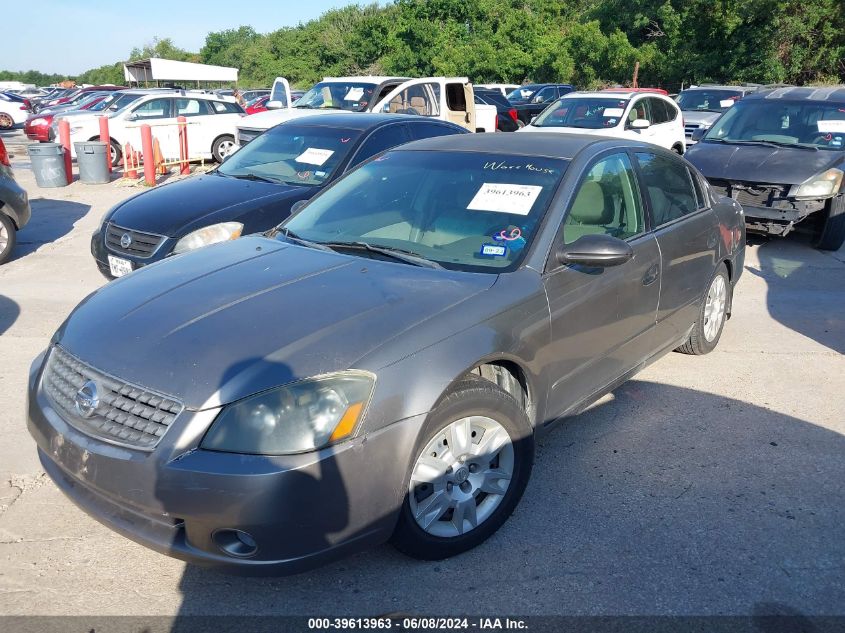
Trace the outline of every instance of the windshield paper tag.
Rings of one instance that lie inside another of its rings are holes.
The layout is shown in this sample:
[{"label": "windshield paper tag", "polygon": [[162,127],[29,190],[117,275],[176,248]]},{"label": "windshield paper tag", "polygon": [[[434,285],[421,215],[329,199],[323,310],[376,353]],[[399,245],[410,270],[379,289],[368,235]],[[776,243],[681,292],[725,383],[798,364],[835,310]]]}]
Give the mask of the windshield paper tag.
[{"label": "windshield paper tag", "polygon": [[502,245],[496,244],[483,244],[481,248],[480,254],[484,256],[501,257],[507,255],[507,247]]},{"label": "windshield paper tag", "polygon": [[732,107],[735,103],[736,102],[732,99],[729,99],[725,100],[721,100],[719,103],[721,108],[728,108]]},{"label": "windshield paper tag", "polygon": [[825,133],[832,133],[836,132],[841,133],[845,132],[845,120],[817,120],[818,131]]},{"label": "windshield paper tag", "polygon": [[605,108],[603,111],[603,117],[621,117],[624,113],[624,108]]},{"label": "windshield paper tag", "polygon": [[530,185],[495,183],[484,183],[466,208],[470,210],[489,211],[521,215],[528,215],[536,199],[542,190],[542,186]]},{"label": "windshield paper tag", "polygon": [[359,101],[363,96],[364,92],[363,88],[359,87],[351,88],[346,94],[343,100],[350,101]]},{"label": "windshield paper tag", "polygon": [[294,160],[297,162],[321,166],[332,156],[334,152],[333,150],[313,148],[308,148]]}]

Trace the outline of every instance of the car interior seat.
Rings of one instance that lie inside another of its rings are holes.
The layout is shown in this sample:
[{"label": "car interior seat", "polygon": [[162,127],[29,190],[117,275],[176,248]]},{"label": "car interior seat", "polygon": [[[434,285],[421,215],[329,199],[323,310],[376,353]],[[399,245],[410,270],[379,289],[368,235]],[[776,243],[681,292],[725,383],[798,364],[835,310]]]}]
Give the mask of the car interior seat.
[{"label": "car interior seat", "polygon": [[564,232],[565,242],[570,243],[585,235],[592,234],[610,234],[615,215],[615,207],[610,202],[600,182],[596,180],[588,180],[583,183],[573,203],[565,223]]}]

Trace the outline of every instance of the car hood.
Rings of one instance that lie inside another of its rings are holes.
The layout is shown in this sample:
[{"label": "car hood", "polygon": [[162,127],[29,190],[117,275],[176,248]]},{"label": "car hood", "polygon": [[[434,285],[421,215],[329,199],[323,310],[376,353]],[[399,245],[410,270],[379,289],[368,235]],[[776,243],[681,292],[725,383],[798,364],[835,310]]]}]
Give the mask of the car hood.
[{"label": "car hood", "polygon": [[719,118],[722,114],[717,112],[701,111],[695,110],[697,111],[683,111],[682,116],[685,123],[704,124],[709,126]]},{"label": "car hood", "polygon": [[145,191],[120,204],[107,219],[120,227],[172,237],[180,237],[197,228],[218,222],[240,220],[240,216],[248,212],[268,217],[250,218],[245,224],[245,233],[271,228],[287,217],[290,205],[295,200],[311,197],[314,188],[302,187],[225,177],[213,173],[206,175],[196,176]]},{"label": "car hood", "polygon": [[286,121],[302,117],[324,114],[337,113],[342,111],[330,108],[319,109],[297,108],[291,108],[289,109],[279,109],[269,110],[244,117],[238,122],[238,128],[249,129],[257,129],[264,130]]},{"label": "car hood", "polygon": [[687,151],[685,157],[709,179],[756,182],[793,185],[802,183],[814,175],[843,162],[845,152],[837,152],[826,150],[814,150],[791,148],[774,148],[766,146],[722,144],[703,141],[696,144]]},{"label": "car hood", "polygon": [[413,335],[413,327],[469,300],[494,285],[497,275],[437,270],[322,251],[255,236],[212,246],[155,264],[116,280],[89,296],[71,314],[56,334],[56,340],[69,352],[99,370],[142,387],[173,396],[194,409],[219,406],[263,390],[312,376],[353,368],[358,360],[403,334]]}]

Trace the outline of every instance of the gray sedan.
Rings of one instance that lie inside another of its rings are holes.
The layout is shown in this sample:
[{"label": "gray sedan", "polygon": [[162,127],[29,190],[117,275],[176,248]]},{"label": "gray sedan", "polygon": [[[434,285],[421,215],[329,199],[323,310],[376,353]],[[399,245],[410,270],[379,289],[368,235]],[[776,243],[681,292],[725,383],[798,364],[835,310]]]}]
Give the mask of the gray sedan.
[{"label": "gray sedan", "polygon": [[682,158],[652,145],[584,136],[490,134],[443,137],[414,142],[376,157],[337,181],[272,232],[202,249],[138,270],[96,292],[76,308],[32,367],[29,385],[29,427],[45,469],[61,489],[94,518],[146,546],[194,563],[293,573],[390,539],[401,551],[422,560],[456,555],[483,542],[501,526],[517,505],[531,473],[536,434],[584,408],[671,349],[701,355],[715,348],[731,308],[732,290],[743,270],[744,230],[742,210],[732,199],[716,199],[704,178]]}]

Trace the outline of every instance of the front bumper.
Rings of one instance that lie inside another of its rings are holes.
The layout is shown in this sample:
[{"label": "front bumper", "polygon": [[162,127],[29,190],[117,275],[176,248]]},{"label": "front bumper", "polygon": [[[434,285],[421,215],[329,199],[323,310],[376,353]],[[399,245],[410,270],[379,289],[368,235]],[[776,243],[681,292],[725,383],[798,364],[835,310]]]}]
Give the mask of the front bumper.
[{"label": "front bumper", "polygon": [[[151,453],[111,445],[81,433],[63,420],[50,404],[40,387],[41,358],[31,369],[28,404],[28,429],[38,445],[39,459],[58,487],[90,516],[127,537],[156,551],[199,565],[239,569],[249,573],[291,574],[300,572],[386,540],[392,532],[403,499],[402,492],[411,451],[424,417],[419,416],[390,425],[383,430],[322,451],[288,456],[262,456],[212,452],[197,448],[218,410],[183,411]],[[257,543],[257,550],[247,558],[228,554],[214,537],[221,530],[243,530]]]},{"label": "front bumper", "polygon": [[29,221],[31,217],[31,208],[27,193],[14,179],[11,170],[4,166],[0,165],[0,205],[2,209],[0,213],[5,213],[11,217],[15,224],[18,230],[22,229]]},{"label": "front bumper", "polygon": [[133,271],[169,257],[178,240],[167,237],[150,257],[141,258],[121,252],[111,250],[106,244],[101,228],[94,233],[91,238],[91,252],[100,271],[109,280],[116,278],[111,273],[108,259],[109,255],[131,261]]}]

